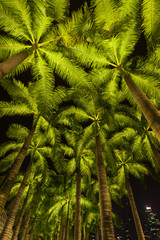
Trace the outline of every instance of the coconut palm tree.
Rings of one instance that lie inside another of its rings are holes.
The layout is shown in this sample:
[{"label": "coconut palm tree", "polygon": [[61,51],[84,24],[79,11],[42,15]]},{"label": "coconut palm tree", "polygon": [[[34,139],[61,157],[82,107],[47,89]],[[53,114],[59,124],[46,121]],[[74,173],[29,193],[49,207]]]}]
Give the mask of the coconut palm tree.
[{"label": "coconut palm tree", "polygon": [[[160,135],[159,137],[160,127],[159,122],[160,118],[160,114],[159,112],[149,99],[152,96],[159,96],[158,77],[158,71],[155,71],[153,67],[151,71],[146,71],[145,67],[146,62],[141,60],[139,61],[135,58],[131,58],[133,56],[141,33],[140,24],[137,20],[138,19],[140,6],[138,1],[131,1],[126,4],[123,0],[119,5],[112,1],[105,0],[105,1],[94,0],[92,3],[94,11],[94,20],[99,32],[95,36],[94,44],[89,44],[85,45],[80,44],[70,47],[72,54],[76,56],[76,60],[88,68],[96,68],[91,76],[95,83],[99,82],[104,83],[108,81],[110,84],[110,94],[115,90],[111,85],[115,85],[119,90],[121,86],[125,90],[124,95],[128,97],[130,101],[132,96],[140,108],[152,129],[160,142]],[[130,14],[133,10],[133,16]],[[143,93],[147,93],[147,96]]]},{"label": "coconut palm tree", "polygon": [[[54,133],[52,136],[52,141],[50,138],[50,132],[47,137],[47,127],[49,129],[47,125],[45,120],[41,118],[37,127],[35,136],[33,138],[30,146],[28,150],[28,154],[26,155],[30,155],[30,160],[22,182],[17,195],[14,203],[11,209],[5,226],[3,232],[1,236],[2,239],[8,239],[12,232],[12,229],[14,222],[24,190],[27,183],[28,178],[32,167],[32,173],[35,177],[38,172],[38,174],[43,173],[44,175],[44,171],[47,171],[47,167],[45,162],[45,158],[47,157],[49,158],[51,154],[52,150],[51,144],[55,142],[55,140],[53,137]],[[14,140],[17,136],[18,137],[17,141],[22,141],[22,145],[26,134],[27,135],[29,131],[29,130],[23,127],[16,125],[12,124],[9,129],[7,135],[11,137],[14,136]],[[21,132],[22,135],[20,135],[20,130]],[[15,135],[18,133],[18,136]],[[42,131],[46,130],[45,132]],[[22,132],[21,130],[22,127]]]},{"label": "coconut palm tree", "polygon": [[79,67],[78,69],[63,53],[63,45],[61,39],[63,39],[63,33],[65,39],[67,38],[66,31],[64,32],[57,31],[58,25],[63,25],[67,19],[69,8],[69,4],[67,0],[63,0],[60,2],[56,1],[45,1],[43,2],[39,0],[30,2],[24,1],[4,1],[2,0],[0,9],[1,15],[0,23],[2,32],[4,32],[5,36],[1,35],[1,48],[0,46],[1,55],[5,58],[10,55],[12,57],[0,63],[0,78],[11,72],[11,75],[19,73],[31,67],[35,79],[39,78],[35,73],[35,68],[40,71],[49,65],[62,79],[66,79],[71,84],[75,85],[77,84],[82,86],[87,84],[86,73]]},{"label": "coconut palm tree", "polygon": [[130,152],[126,151],[115,150],[115,154],[117,158],[117,175],[116,177],[119,185],[122,192],[124,192],[125,188],[126,188],[127,191],[130,204],[134,220],[137,233],[138,240],[143,240],[145,239],[139,216],[136,206],[135,201],[133,196],[133,192],[131,186],[129,178],[130,178],[130,175],[134,175],[133,176],[140,179],[141,178],[145,175],[148,174],[148,171],[146,167],[140,162],[134,160],[132,154],[131,156]]},{"label": "coconut palm tree", "polygon": [[[5,88],[12,98],[14,102],[9,103],[7,102],[1,102],[1,108],[0,113],[1,117],[4,116],[13,116],[18,115],[23,116],[27,115],[32,116],[34,120],[33,122],[33,126],[27,137],[14,162],[6,178],[5,183],[1,188],[0,199],[0,212],[3,209],[9,195],[11,189],[13,185],[15,177],[16,177],[25,157],[30,144],[35,132],[36,127],[39,119],[42,118],[42,114],[46,118],[48,118],[50,113],[54,114],[57,108],[57,104],[61,102],[61,100],[65,95],[64,91],[60,88],[53,93],[52,83],[47,84],[43,84],[44,78],[45,69],[41,70],[43,71],[36,74],[39,74],[39,81],[35,84],[29,86],[29,88],[25,87],[20,81],[2,80],[1,83],[4,88]],[[55,92],[55,99],[53,98],[54,94]],[[49,81],[52,79],[50,78],[47,80]],[[41,89],[40,87],[41,84]]]},{"label": "coconut palm tree", "polygon": [[[99,195],[100,207],[101,219],[102,239],[114,239],[114,234],[113,227],[111,206],[109,194],[108,189],[106,173],[105,164],[103,158],[104,153],[105,158],[112,162],[112,156],[111,151],[105,140],[104,133],[104,128],[109,129],[109,125],[111,131],[113,120],[113,112],[114,108],[111,102],[113,102],[114,97],[108,99],[108,92],[103,92],[103,89],[96,90],[98,89],[94,85],[90,91],[90,96],[88,96],[88,92],[84,92],[84,95],[80,89],[79,93],[83,94],[81,98],[77,98],[77,91],[73,93],[75,103],[77,104],[79,108],[73,107],[68,108],[67,110],[62,113],[63,116],[68,115],[74,115],[76,119],[80,122],[86,121],[85,125],[86,124],[90,126],[85,128],[82,142],[86,143],[93,138],[91,137],[94,136],[95,145],[96,149],[96,153],[97,171],[99,187]],[[104,149],[102,152],[102,143]]]}]

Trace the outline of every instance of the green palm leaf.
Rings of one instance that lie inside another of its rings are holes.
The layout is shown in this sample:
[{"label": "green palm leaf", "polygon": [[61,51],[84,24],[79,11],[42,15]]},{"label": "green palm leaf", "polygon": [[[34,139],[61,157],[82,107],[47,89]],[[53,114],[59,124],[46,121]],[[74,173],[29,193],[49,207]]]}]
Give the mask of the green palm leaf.
[{"label": "green palm leaf", "polygon": [[149,41],[156,40],[160,38],[159,30],[159,26],[160,20],[159,21],[160,4],[159,0],[143,0],[143,6],[142,10],[143,18],[143,22],[142,26],[144,27],[144,32],[146,36]]}]

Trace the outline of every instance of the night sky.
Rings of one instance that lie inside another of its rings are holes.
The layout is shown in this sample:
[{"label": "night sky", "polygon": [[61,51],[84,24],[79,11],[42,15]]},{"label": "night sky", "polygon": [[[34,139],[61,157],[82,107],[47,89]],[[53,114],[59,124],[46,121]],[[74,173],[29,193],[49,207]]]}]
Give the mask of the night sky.
[{"label": "night sky", "polygon": [[[153,212],[156,212],[160,220],[160,189],[160,183],[157,182],[150,177],[147,177],[146,180],[147,186],[146,190],[143,186],[137,179],[132,179],[131,183],[132,185],[136,203],[137,205],[138,211],[141,211],[145,210],[145,206],[148,205],[152,206]],[[13,118],[10,118],[6,117],[1,119],[0,120],[0,133],[1,137],[0,139],[0,143],[4,142],[6,139],[5,134],[6,130],[7,132],[8,124],[13,122]],[[71,8],[77,10],[81,5],[84,1],[82,0],[71,0]],[[139,41],[137,48],[137,51],[141,51],[143,55],[146,51],[143,36],[140,43]],[[16,117],[18,118],[14,118],[14,123],[15,121],[17,122],[26,125],[30,128],[31,123],[31,119],[26,119],[28,118],[23,119],[23,123],[20,118]],[[10,100],[8,95],[4,91],[1,87],[0,89],[0,100]],[[123,211],[123,209],[120,210]]]}]

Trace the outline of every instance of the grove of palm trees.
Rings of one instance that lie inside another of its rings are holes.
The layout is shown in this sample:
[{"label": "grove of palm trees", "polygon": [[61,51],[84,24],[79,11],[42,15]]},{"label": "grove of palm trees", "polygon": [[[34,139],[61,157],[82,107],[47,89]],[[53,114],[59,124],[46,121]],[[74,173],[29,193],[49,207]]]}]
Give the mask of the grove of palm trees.
[{"label": "grove of palm trees", "polygon": [[133,217],[138,240],[145,240],[145,235],[137,207],[132,186],[134,178],[147,189],[145,183],[147,176],[154,177],[155,181],[160,181],[159,175],[160,167],[160,111],[160,32],[159,28],[160,20],[160,0],[91,0],[80,2],[65,0],[0,0],[0,89],[1,93],[0,102],[1,143],[0,148],[0,240],[89,240],[91,231],[95,234],[96,240],[100,240],[99,231],[103,240],[116,240],[114,228],[120,223],[119,213],[114,211],[113,204],[123,208],[123,199],[128,198]]}]

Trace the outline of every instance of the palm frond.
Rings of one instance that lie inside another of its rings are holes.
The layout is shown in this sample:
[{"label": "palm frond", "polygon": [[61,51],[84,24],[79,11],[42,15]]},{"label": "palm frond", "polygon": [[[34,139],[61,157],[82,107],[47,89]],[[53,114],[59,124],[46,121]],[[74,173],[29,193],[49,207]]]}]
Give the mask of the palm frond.
[{"label": "palm frond", "polygon": [[[10,1],[12,0],[8,0],[4,3],[7,4],[8,8],[11,12],[14,12],[14,15],[12,15],[16,22],[17,21],[20,25],[20,23],[23,24],[23,28],[27,30],[25,31],[28,32],[28,36],[29,36],[32,42],[35,42],[31,27],[32,26],[31,22],[32,22],[31,14],[31,10],[27,2],[27,0],[16,0]],[[4,0],[2,0],[3,3]]]},{"label": "palm frond", "polygon": [[145,35],[149,41],[156,40],[160,39],[159,28],[160,19],[159,21],[160,4],[159,0],[143,0],[143,6],[142,10],[143,22],[142,27],[143,25]]},{"label": "palm frond", "polygon": [[11,142],[6,142],[0,145],[0,157],[4,157],[2,156],[6,155],[7,152],[12,151],[18,151],[22,145],[21,143],[16,143],[18,142],[9,141]]},{"label": "palm frond", "polygon": [[6,172],[12,165],[14,163],[14,159],[15,159],[17,155],[17,151],[15,152],[13,152],[9,154],[0,161],[0,170],[1,174],[2,172]]},{"label": "palm frond", "polygon": [[[10,34],[17,39],[22,40],[27,40],[31,41],[30,37],[27,35],[22,27],[21,23],[17,21],[18,19],[19,18],[15,15],[13,15],[12,11],[9,11],[8,7],[12,1],[1,1],[0,16],[0,29],[1,29]],[[6,5],[7,3],[7,7]]]},{"label": "palm frond", "polygon": [[55,21],[60,22],[64,20],[65,20],[66,16],[67,12],[68,14],[69,1],[67,0],[47,0],[47,5],[48,3],[47,9],[48,13]]},{"label": "palm frond", "polygon": [[30,94],[27,87],[25,87],[23,83],[14,79],[14,80],[11,81],[10,79],[2,79],[1,82],[2,87],[6,90],[13,100],[14,101],[17,103],[22,103],[27,104],[25,105],[29,107],[28,108],[32,110],[36,110],[36,106],[37,107],[35,103],[30,95]]},{"label": "palm frond", "polygon": [[34,111],[28,109],[28,107],[24,104],[15,104],[11,102],[11,103],[1,101],[0,104],[0,117],[7,116],[11,116],[20,115],[18,116],[33,115],[34,113]]},{"label": "palm frond", "polygon": [[105,66],[112,65],[112,63],[111,61],[107,59],[107,54],[105,57],[104,52],[104,50],[102,53],[102,51],[95,48],[94,46],[90,45],[86,46],[88,45],[78,44],[73,47],[68,48],[76,58],[78,61],[79,62],[85,66],[90,67],[101,67]]},{"label": "palm frond", "polygon": [[121,0],[120,6],[118,10],[119,16],[118,14],[119,18],[120,23],[122,20],[122,22],[127,19],[128,19],[129,16],[129,20],[134,18],[135,20],[138,16],[137,12],[138,12],[140,8],[139,4],[140,6],[140,4],[139,0],[132,0],[124,1],[126,0]]},{"label": "palm frond", "polygon": [[39,42],[41,38],[42,36],[43,38],[44,33],[48,33],[47,32],[50,27],[52,23],[53,19],[47,16],[46,11],[46,3],[42,1],[38,1],[32,0],[30,3],[33,14],[32,15],[32,22],[33,20],[32,26],[35,39],[36,42]]},{"label": "palm frond", "polygon": [[127,27],[128,28],[127,30],[122,32],[120,37],[121,39],[121,41],[119,51],[119,58],[120,64],[125,64],[126,61],[130,54],[132,54],[136,43],[137,43],[138,39],[139,39],[140,33],[137,29],[137,26],[135,22],[131,22]]},{"label": "palm frond", "polygon": [[106,31],[110,32],[112,30],[112,26],[117,22],[118,17],[117,12],[117,8],[115,2],[112,0],[92,0],[92,5],[94,8],[95,19],[95,23],[102,26],[103,23],[103,29]]},{"label": "palm frond", "polygon": [[45,53],[46,57],[48,60],[50,64],[55,70],[55,71],[62,79],[66,79],[71,86],[75,86],[85,87],[89,87],[88,85],[88,81],[86,72],[84,71],[79,67],[78,67],[74,64],[73,64],[66,58],[60,53],[47,50],[48,49],[41,48],[40,51],[43,51],[41,52]]},{"label": "palm frond", "polygon": [[23,143],[26,138],[28,135],[29,131],[25,126],[18,124],[11,124],[8,129],[7,133],[6,134],[7,137],[11,139],[15,139],[16,141],[21,142]]},{"label": "palm frond", "polygon": [[47,114],[51,114],[51,113],[53,109],[54,101],[53,97],[54,81],[54,77],[52,73],[50,68],[47,65],[43,58],[42,58],[39,53],[37,58],[36,58],[32,69],[34,77],[36,80],[36,81],[33,86],[34,88],[34,93],[35,93],[38,106],[39,110],[43,116],[46,116]]},{"label": "palm frond", "polygon": [[10,37],[0,36],[0,55],[3,56],[3,60],[10,57],[11,56],[17,54],[17,53],[22,51],[25,50],[26,46],[22,43],[21,43]]}]

